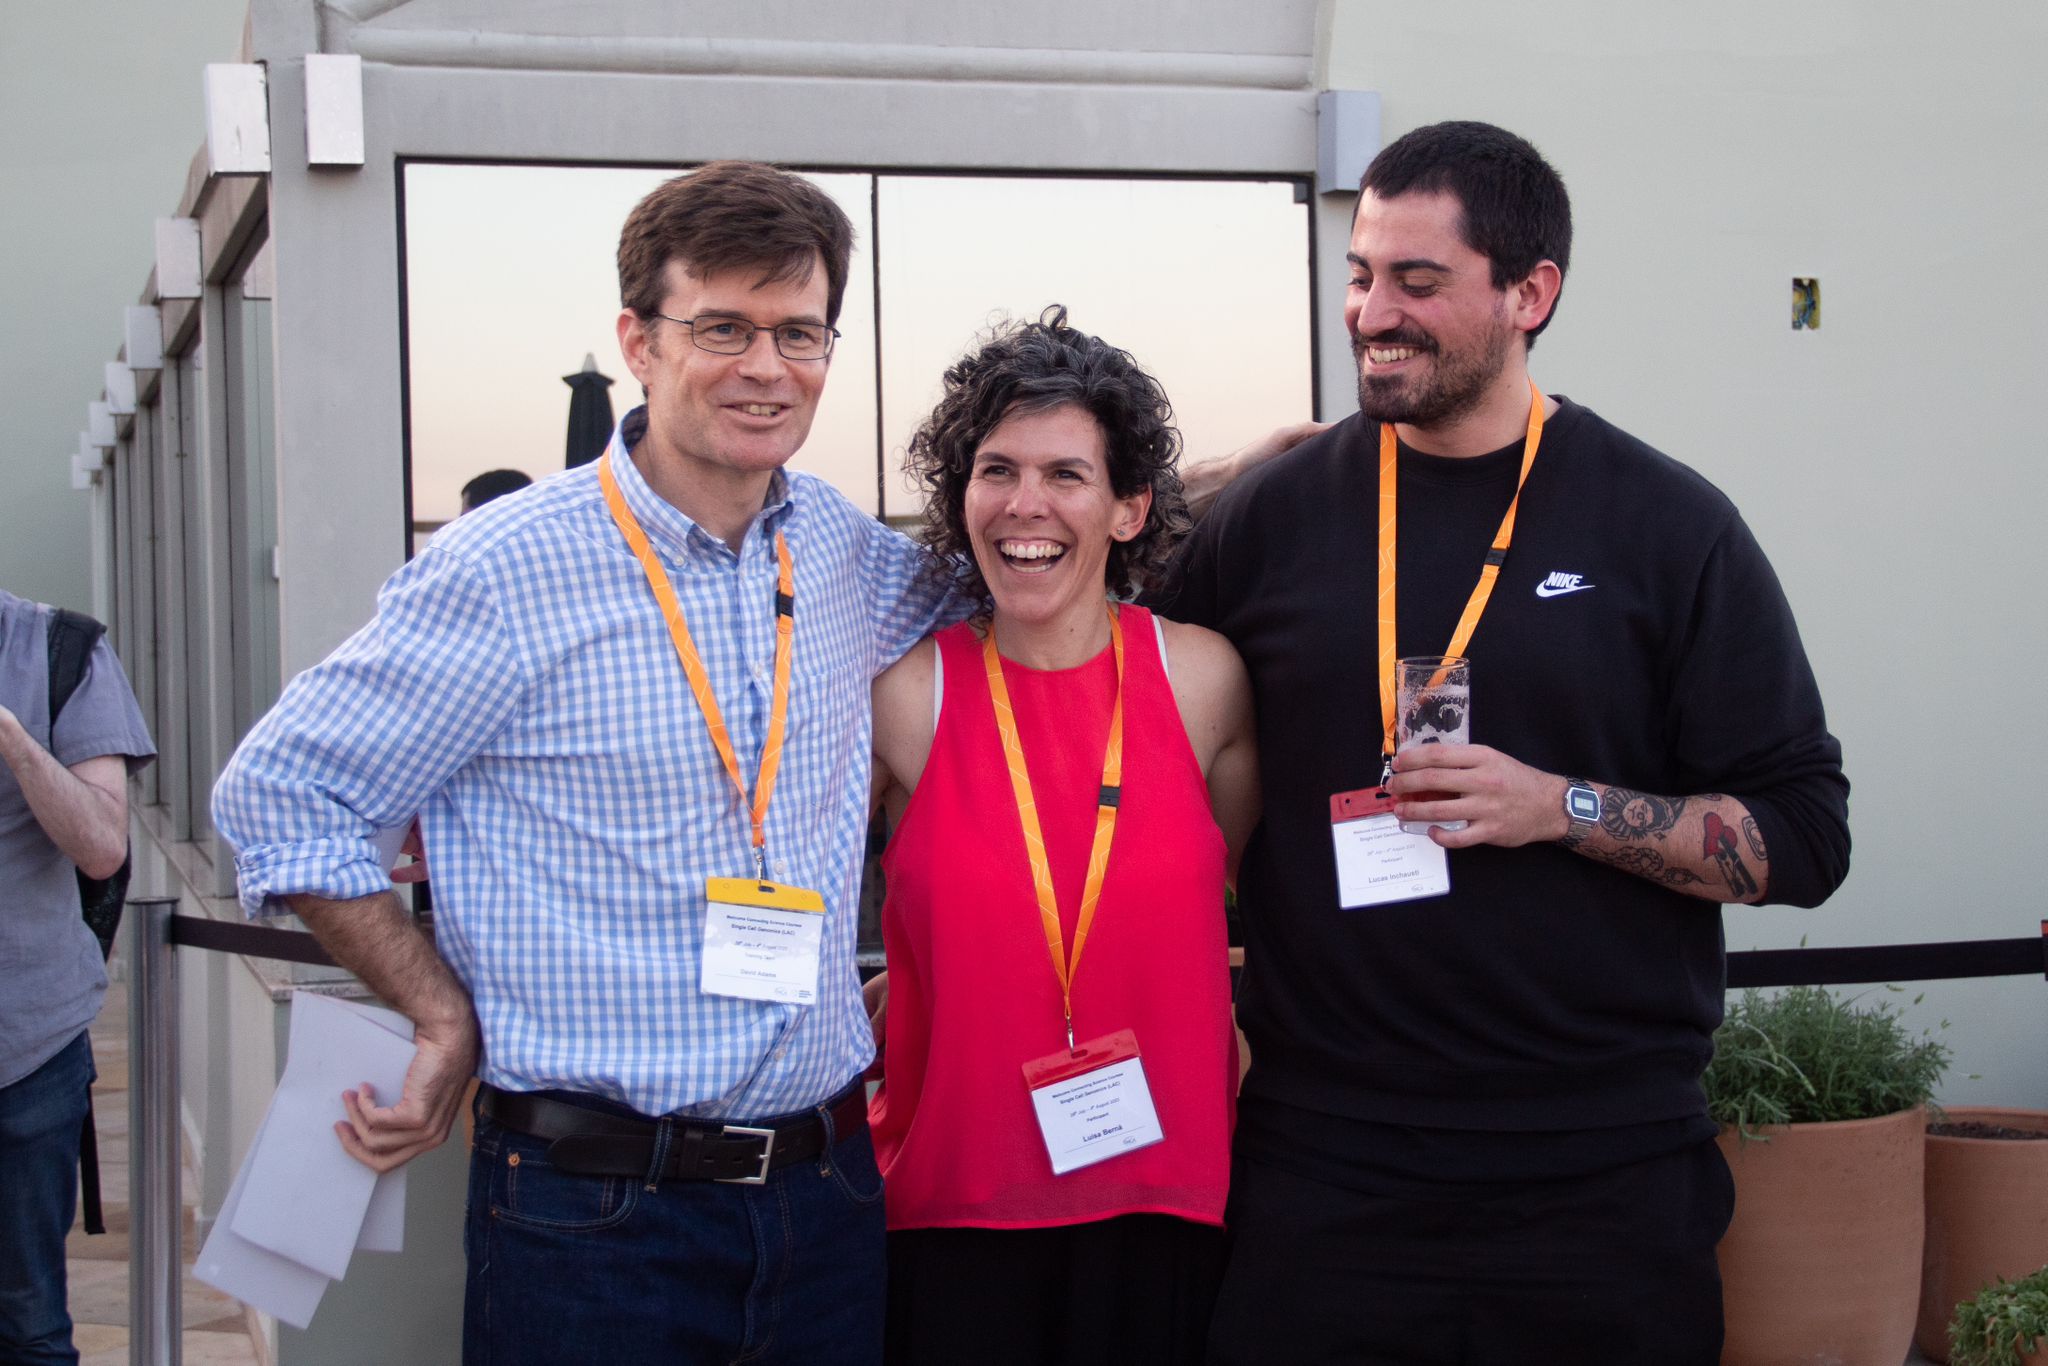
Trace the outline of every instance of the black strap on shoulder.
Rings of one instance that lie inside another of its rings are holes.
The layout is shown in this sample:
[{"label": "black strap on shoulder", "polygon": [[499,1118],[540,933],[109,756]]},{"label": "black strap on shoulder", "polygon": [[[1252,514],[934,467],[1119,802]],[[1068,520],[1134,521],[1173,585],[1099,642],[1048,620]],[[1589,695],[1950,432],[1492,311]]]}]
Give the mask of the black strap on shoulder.
[{"label": "black strap on shoulder", "polygon": [[[88,615],[57,607],[52,613],[47,634],[49,743],[54,752],[57,717],[84,680],[93,651],[104,634],[104,625]],[[129,874],[127,861],[111,879],[89,879],[81,872],[77,874],[82,912],[100,940],[103,956],[110,951],[113,932],[118,924]],[[80,1133],[80,1169],[84,1230],[89,1234],[105,1233],[95,1120],[88,1095],[88,1107]]]},{"label": "black strap on shoulder", "polygon": [[105,632],[104,625],[88,615],[61,608],[53,609],[49,624],[47,642],[48,664],[48,706],[52,745],[54,750],[54,728],[58,716],[84,679],[92,653]]}]

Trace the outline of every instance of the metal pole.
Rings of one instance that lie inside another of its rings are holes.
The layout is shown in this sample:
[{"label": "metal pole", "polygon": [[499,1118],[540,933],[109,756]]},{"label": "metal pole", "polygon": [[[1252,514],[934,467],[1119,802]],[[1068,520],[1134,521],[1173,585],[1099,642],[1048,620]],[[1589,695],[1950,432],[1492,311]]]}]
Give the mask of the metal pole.
[{"label": "metal pole", "polygon": [[178,902],[176,898],[135,898],[128,902],[132,924],[129,1027],[130,1087],[130,1366],[181,1366],[181,1249],[182,1217],[179,1058],[179,993],[170,927]]}]

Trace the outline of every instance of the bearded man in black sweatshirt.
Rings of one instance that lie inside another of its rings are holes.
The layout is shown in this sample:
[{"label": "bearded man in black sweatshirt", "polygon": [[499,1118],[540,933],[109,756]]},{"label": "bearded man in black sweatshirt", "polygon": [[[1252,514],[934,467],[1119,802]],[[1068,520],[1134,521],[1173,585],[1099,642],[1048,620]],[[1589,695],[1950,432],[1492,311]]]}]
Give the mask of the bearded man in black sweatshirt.
[{"label": "bearded man in black sweatshirt", "polygon": [[[1570,207],[1561,178],[1525,140],[1483,123],[1447,123],[1413,131],[1379,153],[1360,185],[1345,303],[1363,411],[1237,481],[1197,530],[1162,610],[1226,633],[1244,657],[1256,687],[1265,814],[1239,875],[1247,960],[1239,1009],[1254,1059],[1242,1093],[1228,1221],[1235,1241],[1210,1345],[1215,1362],[1264,1361],[1284,1324],[1290,1361],[1714,1364],[1722,1312],[1714,1251],[1734,1201],[1699,1084],[1724,1001],[1720,902],[1818,904],[1848,870],[1847,783],[1791,613],[1772,569],[1731,503],[1697,474],[1528,378],[1527,350],[1553,314],[1570,256]],[[1471,742],[1393,752],[1392,658],[1440,653],[1472,661]],[[1407,836],[1397,820],[1465,823]]]}]

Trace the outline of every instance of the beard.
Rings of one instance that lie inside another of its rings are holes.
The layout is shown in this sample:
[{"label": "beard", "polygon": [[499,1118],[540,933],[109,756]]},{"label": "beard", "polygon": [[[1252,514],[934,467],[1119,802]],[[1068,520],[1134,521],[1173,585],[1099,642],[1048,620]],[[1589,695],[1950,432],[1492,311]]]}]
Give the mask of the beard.
[{"label": "beard", "polygon": [[[1428,428],[1448,424],[1468,414],[1481,403],[1506,364],[1516,334],[1501,312],[1500,325],[1471,347],[1446,352],[1428,334],[1402,329],[1366,338],[1352,337],[1352,350],[1361,370],[1358,387],[1359,407],[1366,418],[1376,421]],[[1367,372],[1364,353],[1367,345],[1418,347],[1430,358],[1428,369],[1423,375],[1374,376]]]}]

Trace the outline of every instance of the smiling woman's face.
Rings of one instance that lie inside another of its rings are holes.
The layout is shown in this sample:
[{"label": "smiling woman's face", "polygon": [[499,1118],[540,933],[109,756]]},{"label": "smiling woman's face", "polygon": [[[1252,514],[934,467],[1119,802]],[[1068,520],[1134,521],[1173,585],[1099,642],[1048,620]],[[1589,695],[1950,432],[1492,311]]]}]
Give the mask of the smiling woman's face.
[{"label": "smiling woman's face", "polygon": [[1028,622],[1051,622],[1082,606],[1092,611],[1103,599],[1110,542],[1129,539],[1142,528],[1151,497],[1149,489],[1127,498],[1116,497],[1111,484],[1105,436],[1098,422],[1085,409],[1070,405],[1040,411],[1010,414],[978,446],[963,503],[963,518],[975,559],[1000,615]]}]

